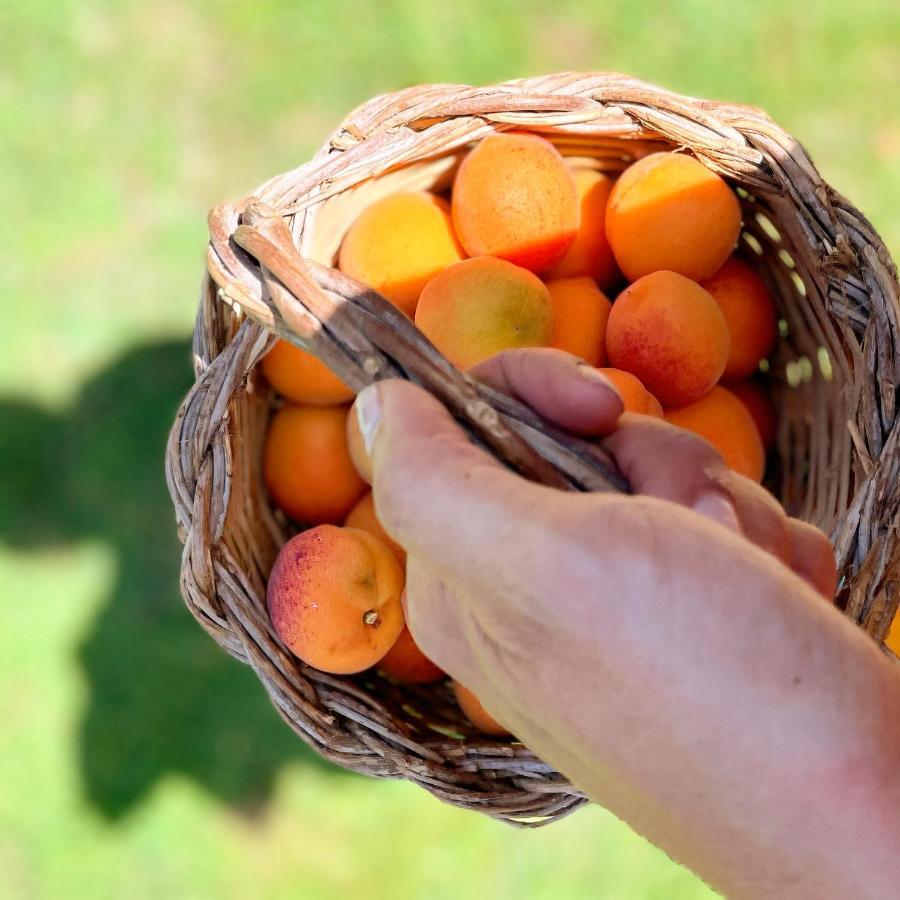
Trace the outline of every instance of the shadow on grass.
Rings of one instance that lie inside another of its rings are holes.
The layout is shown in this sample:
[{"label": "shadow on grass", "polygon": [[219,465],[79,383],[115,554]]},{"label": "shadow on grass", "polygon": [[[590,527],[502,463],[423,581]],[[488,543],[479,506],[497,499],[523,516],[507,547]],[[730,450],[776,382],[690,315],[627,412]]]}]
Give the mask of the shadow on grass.
[{"label": "shadow on grass", "polygon": [[281,722],[252,671],[224,654],[190,617],[178,595],[179,546],[163,473],[164,446],[175,409],[191,384],[189,343],[175,340],[132,349],[87,383],[62,416],[17,399],[0,399],[0,540],[15,548],[42,548],[89,539],[106,541],[116,556],[116,584],[77,653],[90,693],[77,740],[80,769],[87,798],[108,818],[117,819],[137,804],[160,779],[170,774],[184,775],[239,811],[254,812],[267,802],[280,766],[299,761],[336,773],[342,772],[313,753]]}]

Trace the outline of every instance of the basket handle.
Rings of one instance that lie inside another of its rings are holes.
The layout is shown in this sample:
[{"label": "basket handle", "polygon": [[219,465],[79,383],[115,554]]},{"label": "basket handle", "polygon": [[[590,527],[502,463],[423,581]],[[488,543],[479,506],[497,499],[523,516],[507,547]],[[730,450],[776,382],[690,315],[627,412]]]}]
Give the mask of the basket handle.
[{"label": "basket handle", "polygon": [[395,377],[409,380],[429,391],[446,406],[474,440],[507,465],[533,481],[567,490],[628,492],[629,486],[601,446],[556,428],[524,404],[481,383],[454,367],[406,316],[380,294],[333,269],[302,258],[283,217],[256,198],[249,198],[242,209],[227,204],[214,208],[209,217],[210,230],[209,269],[223,299],[278,336],[316,355],[355,391],[384,378]]}]

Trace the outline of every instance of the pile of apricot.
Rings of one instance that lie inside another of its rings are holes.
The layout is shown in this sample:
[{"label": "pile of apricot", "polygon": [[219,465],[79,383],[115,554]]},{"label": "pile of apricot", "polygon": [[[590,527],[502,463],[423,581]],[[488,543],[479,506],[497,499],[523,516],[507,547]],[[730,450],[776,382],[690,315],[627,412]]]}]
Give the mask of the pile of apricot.
[{"label": "pile of apricot", "polygon": [[[726,182],[691,155],[679,152],[655,153],[636,160],[615,179],[578,159],[566,160],[548,140],[526,133],[495,133],[475,145],[460,162],[449,198],[426,192],[394,193],[369,206],[348,228],[338,256],[340,270],[387,296],[458,367],[466,369],[507,348],[548,346],[566,350],[600,369],[620,392],[627,413],[664,418],[709,440],[733,469],[757,481],[762,480],[766,450],[774,440],[774,412],[759,370],[777,335],[775,305],[763,279],[735,251],[741,226],[740,202]],[[305,663],[331,673],[351,674],[373,668],[399,683],[426,683],[446,677],[418,648],[402,617],[405,553],[381,528],[368,486],[372,474],[354,431],[351,391],[314,356],[281,341],[263,358],[262,371],[283,402],[270,421],[262,469],[271,498],[288,518],[307,527],[282,548],[268,584],[268,607],[274,627],[286,646]],[[505,733],[463,685],[453,685],[458,704],[475,726],[488,733]]]}]

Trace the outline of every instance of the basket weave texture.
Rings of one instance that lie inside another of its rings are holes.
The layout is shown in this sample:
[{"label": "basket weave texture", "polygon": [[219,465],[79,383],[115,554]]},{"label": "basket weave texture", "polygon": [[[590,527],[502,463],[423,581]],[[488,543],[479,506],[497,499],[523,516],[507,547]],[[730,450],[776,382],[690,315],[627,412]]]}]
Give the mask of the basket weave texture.
[{"label": "basket weave texture", "polygon": [[564,155],[586,159],[599,170],[615,173],[639,156],[662,149],[687,150],[737,188],[744,212],[743,246],[771,288],[783,323],[770,371],[779,413],[777,452],[769,482],[789,512],[816,524],[833,538],[840,576],[837,604],[877,640],[882,640],[900,601],[900,415],[900,305],[896,266],[865,217],[822,179],[800,144],[759,110],[680,96],[619,74],[561,74],[485,87],[426,85],[372,99],[351,114],[310,162],[264,183],[241,202],[216,206],[209,215],[210,240],[194,339],[195,384],[179,410],[167,448],[166,471],[183,547],[182,594],[194,617],[225,650],[254,669],[282,718],[303,740],[336,764],[371,776],[412,779],[442,799],[516,824],[539,825],[563,816],[586,801],[566,779],[514,740],[481,736],[465,724],[445,685],[401,688],[374,674],[340,678],[310,668],[289,654],[271,627],[265,604],[266,579],[276,553],[293,529],[270,507],[260,475],[261,449],[274,398],[255,367],[278,335],[315,352],[355,389],[383,377],[411,378],[437,395],[478,441],[526,476],[567,490],[628,490],[599,448],[545,426],[531,411],[460,374],[384,299],[331,268],[344,233],[362,207],[395,190],[446,189],[467,146],[495,130],[529,130],[550,138]]}]

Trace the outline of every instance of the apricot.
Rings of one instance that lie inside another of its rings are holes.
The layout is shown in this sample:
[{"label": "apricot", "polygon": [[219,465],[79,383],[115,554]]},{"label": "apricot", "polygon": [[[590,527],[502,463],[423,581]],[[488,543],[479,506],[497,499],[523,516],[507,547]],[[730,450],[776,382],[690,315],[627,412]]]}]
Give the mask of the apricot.
[{"label": "apricot", "polygon": [[597,281],[601,288],[608,289],[613,286],[619,277],[618,267],[606,234],[605,216],[609,198],[614,182],[611,178],[594,170],[581,168],[574,171],[573,176],[578,194],[580,207],[580,224],[573,243],[561,260],[547,272],[550,278],[564,278],[587,276]]},{"label": "apricot", "polygon": [[346,433],[349,455],[358,473],[364,481],[371,485],[373,480],[372,461],[365,447],[358,423],[355,404],[350,407],[347,417],[346,426]]},{"label": "apricot", "polygon": [[770,394],[759,381],[753,379],[728,384],[724,386],[741,401],[750,413],[756,425],[765,449],[769,449],[775,444],[777,425],[777,419],[775,409]]},{"label": "apricot", "polygon": [[421,290],[430,279],[447,266],[465,257],[454,232],[448,202],[428,192],[405,192],[388,196],[367,207],[353,223],[344,238],[339,255],[339,269],[384,295],[409,316],[413,316]]},{"label": "apricot", "polygon": [[339,522],[344,518],[365,490],[366,486],[354,467],[348,452],[346,436],[347,407],[311,407],[288,404],[277,411],[271,420],[263,451],[263,477],[272,499],[291,519],[312,524]]},{"label": "apricot", "polygon": [[547,345],[553,330],[553,311],[549,290],[533,273],[502,259],[481,257],[459,262],[446,269],[429,282],[422,291],[415,318],[416,325],[457,368],[466,369],[504,349]]},{"label": "apricot", "polygon": [[729,353],[729,332],[724,316],[712,296],[695,282],[671,271],[658,271],[640,278],[622,292],[613,305],[607,325],[607,350],[610,365],[636,375],[646,388],[665,405],[682,405],[697,400],[709,391],[722,375]]},{"label": "apricot", "polygon": [[404,627],[394,644],[378,664],[380,671],[395,681],[404,684],[420,684],[431,683],[445,677],[445,673],[426,656],[417,645],[408,628]]},{"label": "apricot", "polygon": [[357,502],[344,521],[344,526],[361,529],[373,535],[385,544],[392,552],[400,565],[404,567],[406,560],[406,551],[390,537],[384,529],[376,514],[372,492],[369,491]]},{"label": "apricot", "polygon": [[884,643],[895,655],[900,656],[900,615],[896,615],[892,622]]},{"label": "apricot", "polygon": [[606,233],[616,260],[626,277],[632,281],[656,271],[669,270],[698,281],[709,277],[720,268],[735,247],[741,224],[741,209],[736,196],[724,180],[693,157],[682,153],[667,152],[651,154],[637,161],[624,171],[613,187],[606,211]]},{"label": "apricot", "polygon": [[688,405],[665,408],[665,419],[675,425],[693,432],[704,438],[718,450],[727,465],[735,471],[760,483],[764,471],[765,455],[761,438],[752,417],[747,409],[735,395],[721,386],[715,386],[707,395]]},{"label": "apricot", "polygon": [[579,201],[575,181],[563,158],[550,142],[536,135],[495,133],[481,140],[462,161],[454,181],[451,204],[452,218],[459,240],[469,256],[494,256],[539,273],[549,269],[561,260],[574,242],[579,224]]},{"label": "apricot", "polygon": [[732,255],[713,276],[702,282],[701,286],[713,296],[723,313],[730,332],[730,351],[723,375],[729,380],[746,378],[757,371],[760,361],[771,351],[777,332],[776,306],[761,276],[745,262]]},{"label": "apricot", "polygon": [[510,731],[494,719],[485,709],[474,693],[460,683],[454,680],[452,686],[458,705],[468,720],[479,730],[489,735],[502,736],[509,735]]},{"label": "apricot", "polygon": [[403,573],[395,558],[384,544],[368,533],[359,529],[320,525],[295,536],[283,546],[272,569],[267,588],[267,605],[274,628],[287,648],[308,665],[332,674],[351,674],[370,668],[382,659],[396,640],[404,626],[401,598]]},{"label": "apricot", "polygon": [[613,384],[622,398],[625,412],[631,412],[651,416],[660,419],[664,418],[663,409],[659,401],[648,391],[637,377],[630,373],[616,368],[603,367],[598,370],[607,377]]},{"label": "apricot", "polygon": [[274,389],[291,402],[315,405],[331,405],[348,402],[353,396],[352,390],[331,371],[328,366],[312,354],[283,340],[278,340],[261,362],[262,372]]},{"label": "apricot", "polygon": [[545,283],[553,306],[553,329],[548,346],[563,350],[581,358],[594,367],[606,362],[605,338],[606,326],[611,308],[611,304],[607,297],[601,292],[592,278],[585,276],[550,280]]}]

